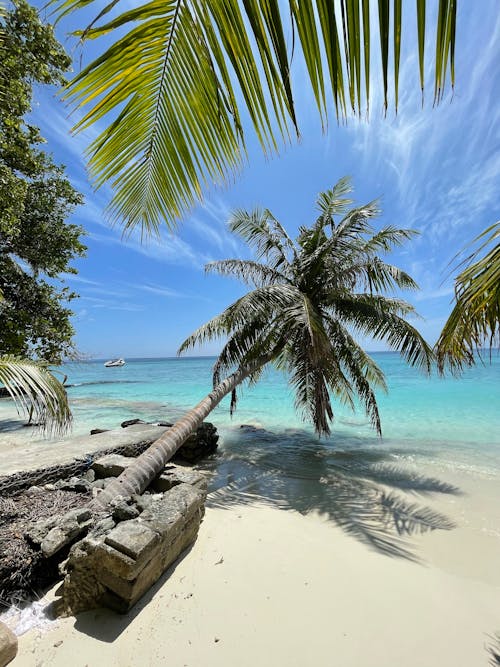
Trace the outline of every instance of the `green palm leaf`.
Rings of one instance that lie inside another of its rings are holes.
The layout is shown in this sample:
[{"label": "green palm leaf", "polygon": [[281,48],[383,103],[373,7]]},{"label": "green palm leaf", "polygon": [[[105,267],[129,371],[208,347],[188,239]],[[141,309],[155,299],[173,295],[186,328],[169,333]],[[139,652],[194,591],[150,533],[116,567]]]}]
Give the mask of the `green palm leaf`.
[{"label": "green palm leaf", "polygon": [[[171,229],[211,183],[223,183],[243,165],[248,132],[254,132],[266,154],[277,150],[281,142],[300,132],[294,102],[295,81],[292,58],[303,58],[310,87],[325,128],[331,114],[341,119],[368,107],[371,43],[370,0],[292,0],[288,2],[247,0],[154,0],[112,16],[120,1],[114,0],[99,11],[89,27],[78,33],[82,40],[116,39],[105,51],[72,79],[65,94],[70,103],[85,110],[77,131],[103,120],[108,124],[88,150],[90,171],[97,186],[110,182],[115,192],[109,210],[112,219],[122,221],[128,231],[138,224],[144,231],[156,233],[164,220]],[[394,96],[397,109],[400,51],[403,34],[402,0],[378,0],[378,9],[384,106],[388,107],[389,44],[392,33],[394,48]],[[448,72],[453,86],[456,9],[456,0],[440,0],[435,43],[435,102],[442,100]],[[424,0],[417,0],[420,83],[423,88],[426,7]],[[97,0],[51,0],[60,16],[94,6]]]},{"label": "green palm leaf", "polygon": [[72,418],[64,386],[54,377],[45,366],[39,363],[10,356],[0,356],[0,383],[4,385],[15,402],[18,411],[32,416],[35,420],[45,431],[53,433],[62,433],[69,429]]},{"label": "green palm leaf", "polygon": [[464,366],[474,364],[474,351],[486,344],[492,347],[500,341],[500,220],[487,229],[473,241],[480,244],[467,260],[468,264],[457,277],[455,283],[455,304],[436,345],[436,349],[439,369],[442,373],[447,366],[454,372],[459,372]]}]

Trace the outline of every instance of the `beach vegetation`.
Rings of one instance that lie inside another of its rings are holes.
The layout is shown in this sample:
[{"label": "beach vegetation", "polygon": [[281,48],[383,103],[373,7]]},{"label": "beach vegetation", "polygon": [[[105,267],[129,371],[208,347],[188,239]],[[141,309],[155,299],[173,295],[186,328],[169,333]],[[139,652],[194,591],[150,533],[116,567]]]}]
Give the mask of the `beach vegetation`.
[{"label": "beach vegetation", "polygon": [[463,367],[473,365],[482,347],[492,347],[500,345],[500,220],[475,237],[466,258],[459,264],[462,269],[455,279],[455,295],[453,308],[443,328],[436,346],[436,350],[439,370],[443,373],[447,367],[456,372],[462,371]]},{"label": "beach vegetation", "polygon": [[38,129],[25,119],[32,107],[33,84],[61,84],[64,73],[70,66],[70,60],[55,38],[51,27],[41,22],[36,11],[23,0],[17,1],[0,19],[2,33],[0,83],[0,222],[0,288],[3,297],[0,303],[0,354],[37,359],[57,363],[74,351],[72,340],[74,333],[70,320],[72,313],[67,305],[76,295],[67,287],[59,285],[56,280],[61,273],[77,273],[70,265],[72,260],[83,255],[86,249],[80,239],[84,228],[67,222],[67,217],[83,200],[65,176],[63,168],[55,164],[51,156],[40,147],[45,143]]},{"label": "beach vegetation", "polygon": [[287,373],[295,396],[295,406],[304,419],[312,423],[318,436],[328,436],[334,417],[334,402],[338,401],[354,409],[359,401],[379,436],[382,431],[375,390],[386,390],[384,374],[373,358],[366,353],[359,341],[359,337],[382,341],[392,350],[398,351],[409,364],[429,373],[433,359],[432,349],[409,320],[415,316],[414,307],[407,302],[389,294],[419,287],[408,273],[385,261],[384,256],[413,237],[415,232],[390,226],[376,230],[372,222],[380,212],[376,201],[352,208],[349,195],[352,189],[349,179],[343,178],[330,190],[320,193],[316,202],[318,216],[311,226],[302,226],[295,242],[268,209],[236,210],[228,224],[255,252],[255,260],[232,259],[213,262],[205,267],[208,272],[240,279],[253,288],[186,339],[179,349],[179,354],[210,341],[225,341],[214,367],[212,392],[164,434],[115,481],[96,498],[96,504],[104,504],[118,494],[140,493],[184,442],[226,395],[231,394],[231,412],[236,406],[236,388],[244,381],[256,383],[268,363]]},{"label": "beach vegetation", "polygon": [[9,355],[0,355],[0,385],[4,385],[15,402],[19,412],[29,415],[30,419],[47,433],[54,434],[64,433],[69,427],[72,421],[72,417],[65,389],[63,385],[47,367],[43,362],[17,358]]},{"label": "beach vegetation", "polygon": [[52,0],[59,19],[73,12],[87,18],[90,11],[95,16],[88,26],[75,33],[82,43],[91,43],[94,50],[103,44],[106,49],[74,76],[65,92],[70,103],[83,111],[75,129],[80,130],[99,125],[99,133],[88,148],[89,169],[97,187],[110,183],[115,192],[108,211],[112,220],[123,222],[127,231],[140,224],[143,231],[157,233],[164,222],[171,228],[200,199],[206,186],[231,180],[245,163],[248,147],[257,143],[268,156],[300,136],[300,111],[297,98],[309,95],[325,132],[331,121],[368,115],[370,98],[381,97],[383,110],[398,108],[401,50],[406,38],[411,41],[415,56],[413,66],[415,86],[424,90],[429,69],[424,47],[430,38],[435,59],[432,84],[434,104],[442,100],[448,80],[454,83],[455,67],[454,59],[457,0],[441,0],[431,21],[424,0],[418,0],[410,7],[401,0],[342,0],[337,3],[325,0],[291,0],[282,3],[229,0],[178,0],[143,2],[118,12],[116,0],[96,4],[96,0]]},{"label": "beach vegetation", "polygon": [[81,241],[82,227],[65,222],[68,216],[83,199],[65,177],[63,168],[55,164],[51,156],[41,148],[44,142],[39,130],[26,119],[32,108],[33,86],[37,84],[63,84],[63,73],[69,69],[70,60],[54,36],[52,27],[40,21],[37,11],[23,0],[16,0],[7,8],[0,6],[0,328],[0,384],[4,385],[21,411],[25,411],[32,419],[50,429],[63,430],[69,425],[71,416],[64,387],[47,367],[48,363],[59,364],[64,357],[74,354],[73,336],[74,331],[70,321],[71,311],[66,305],[77,295],[56,281],[61,273],[75,273],[69,262],[84,254],[85,248]]}]

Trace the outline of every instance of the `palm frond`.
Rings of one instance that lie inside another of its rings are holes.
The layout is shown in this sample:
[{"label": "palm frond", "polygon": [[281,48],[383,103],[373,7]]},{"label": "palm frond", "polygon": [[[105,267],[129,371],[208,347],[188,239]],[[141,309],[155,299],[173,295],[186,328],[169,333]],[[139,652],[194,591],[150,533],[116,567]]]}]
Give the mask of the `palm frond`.
[{"label": "palm frond", "polygon": [[[146,233],[156,232],[163,221],[171,228],[201,196],[206,185],[227,180],[243,163],[248,132],[253,132],[266,153],[274,153],[282,142],[299,133],[294,101],[297,85],[291,66],[294,53],[305,62],[306,75],[325,129],[332,114],[341,120],[368,107],[371,76],[382,85],[385,109],[388,105],[388,83],[391,72],[394,80],[394,101],[397,110],[400,51],[404,25],[401,0],[378,0],[378,29],[370,27],[370,0],[341,0],[338,4],[325,0],[291,0],[287,3],[227,0],[154,0],[112,16],[119,3],[113,0],[101,8],[95,0],[51,0],[59,16],[96,7],[94,21],[78,33],[82,40],[96,40],[111,45],[70,81],[66,94],[71,105],[85,109],[78,131],[103,119],[109,124],[89,148],[89,169],[96,185],[110,183],[116,191],[109,210],[112,219],[123,221],[128,230],[139,224]],[[442,99],[448,75],[454,85],[456,0],[440,0],[436,32],[434,91],[436,104]],[[423,89],[426,8],[424,0],[417,0],[417,17],[420,84]],[[371,40],[380,35],[381,77],[370,74]],[[389,65],[389,44],[393,36],[394,66]],[[244,130],[243,117],[249,118],[249,130]]]},{"label": "palm frond", "polygon": [[[459,372],[464,366],[474,363],[474,351],[486,344],[492,347],[500,342],[500,241],[500,221],[489,227],[473,241],[480,244],[468,259],[469,264],[455,279],[455,304],[436,345],[436,350],[439,370],[443,373],[447,365],[453,372]],[[477,259],[486,249],[487,251],[483,256]]]},{"label": "palm frond", "polygon": [[363,335],[370,336],[377,340],[383,340],[393,349],[399,352],[408,363],[430,373],[434,357],[432,349],[415,327],[414,327],[401,316],[414,313],[414,309],[410,304],[398,299],[391,299],[378,295],[355,294],[350,296],[345,295],[337,299],[332,307],[339,317]]},{"label": "palm frond", "polygon": [[72,419],[65,388],[43,364],[11,356],[0,356],[0,383],[4,385],[14,401],[19,412],[31,417],[45,432],[54,433],[64,433],[70,426]]},{"label": "palm frond", "polygon": [[220,260],[208,263],[205,267],[206,273],[216,273],[220,275],[234,277],[245,283],[257,287],[279,282],[285,283],[290,281],[285,276],[278,271],[264,264],[249,260],[229,259],[227,260]]},{"label": "palm frond", "polygon": [[257,208],[250,212],[240,209],[233,212],[229,221],[230,230],[238,234],[251,247],[255,248],[258,259],[265,258],[271,267],[276,270],[280,269],[286,271],[289,266],[289,255],[295,253],[294,245],[283,228],[269,210]]},{"label": "palm frond", "polygon": [[316,205],[320,212],[320,218],[323,225],[328,224],[332,224],[334,216],[341,215],[345,213],[352,200],[344,196],[353,190],[350,177],[343,177],[334,185],[332,189],[321,192],[317,197]]},{"label": "palm frond", "polygon": [[367,289],[371,292],[387,291],[396,288],[407,290],[418,290],[419,286],[410,275],[406,272],[393,265],[387,264],[378,258],[374,258],[364,264],[360,264],[351,268],[356,274],[361,277]]}]

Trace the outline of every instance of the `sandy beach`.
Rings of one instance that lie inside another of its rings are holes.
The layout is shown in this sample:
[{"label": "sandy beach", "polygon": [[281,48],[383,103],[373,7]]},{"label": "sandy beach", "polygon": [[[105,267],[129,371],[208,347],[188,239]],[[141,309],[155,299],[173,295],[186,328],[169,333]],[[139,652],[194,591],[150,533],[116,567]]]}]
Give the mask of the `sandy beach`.
[{"label": "sandy beach", "polygon": [[[456,523],[456,528],[411,536],[405,542],[412,557],[395,557],[378,553],[317,513],[307,516],[258,503],[231,504],[230,510],[210,501],[197,541],[187,555],[170,570],[127,617],[99,609],[33,629],[19,637],[19,653],[14,664],[19,667],[92,667],[103,664],[120,667],[168,665],[173,667],[250,666],[347,666],[470,667],[490,664],[492,636],[500,630],[500,510],[498,480],[454,474],[450,481],[460,487],[463,494],[436,498],[413,495],[413,499],[439,510]],[[8,623],[15,628],[14,616]]]}]

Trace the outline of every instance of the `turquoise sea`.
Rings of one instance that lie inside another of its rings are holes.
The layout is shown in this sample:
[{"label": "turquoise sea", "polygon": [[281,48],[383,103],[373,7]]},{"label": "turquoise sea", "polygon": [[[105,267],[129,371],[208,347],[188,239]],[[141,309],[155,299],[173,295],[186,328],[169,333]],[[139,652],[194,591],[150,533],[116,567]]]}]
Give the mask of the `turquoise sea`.
[{"label": "turquoise sea", "polygon": [[[500,471],[500,357],[496,354],[464,372],[461,378],[439,378],[435,372],[430,378],[409,367],[395,353],[373,353],[374,358],[386,374],[388,393],[378,395],[384,438],[378,438],[361,409],[354,412],[342,405],[334,403],[335,419],[331,437],[318,441],[309,424],[303,422],[294,409],[293,396],[282,373],[269,369],[257,385],[241,387],[236,414],[229,416],[229,396],[214,410],[209,418],[221,432],[221,450],[226,456],[255,462],[266,456],[278,457],[283,466],[300,454],[304,466],[304,452],[325,456],[370,456],[414,461],[423,458],[443,467],[450,466],[479,471]],[[68,391],[74,417],[73,434],[87,433],[92,428],[116,428],[125,419],[141,418],[147,421],[173,420],[201,400],[211,388],[211,374],[214,358],[202,357],[156,359],[127,359],[124,367],[105,368],[102,360],[66,364],[60,370],[67,375]],[[2,431],[2,416],[11,401],[2,400],[0,404],[0,438],[16,436],[12,430]],[[251,425],[259,430],[241,429],[241,424]]]},{"label": "turquoise sea", "polygon": [[[386,374],[389,392],[378,396],[384,436],[378,439],[362,411],[352,412],[339,404],[335,406],[336,418],[330,438],[319,440],[296,413],[285,376],[271,369],[256,386],[241,388],[236,414],[230,418],[228,396],[208,417],[217,426],[220,437],[218,453],[201,465],[211,471],[210,503],[225,507],[255,500],[305,513],[316,511],[333,520],[351,534],[385,554],[412,557],[411,552],[387,527],[396,526],[397,533],[451,527],[447,518],[422,507],[422,497],[455,499],[470,480],[484,481],[484,488],[497,487],[500,474],[500,357],[468,369],[460,379],[427,377],[406,366],[396,354],[378,353],[373,355]],[[117,428],[125,419],[140,418],[146,421],[173,420],[201,400],[211,388],[212,358],[170,358],[166,359],[128,359],[124,367],[105,368],[102,360],[67,364],[62,370],[67,374],[68,392],[74,416],[73,434],[88,433],[91,428]],[[21,422],[13,419],[12,403],[6,399],[0,400],[0,446],[9,448],[29,438],[40,438],[36,431],[21,427]],[[481,526],[488,522],[486,510],[481,510]]]},{"label": "turquoise sea", "polygon": [[[361,449],[376,452],[391,452],[392,456],[407,458],[422,457],[446,464],[482,469],[489,468],[500,469],[500,357],[496,354],[464,372],[461,378],[441,378],[434,374],[430,378],[406,365],[396,353],[373,353],[374,357],[385,373],[388,385],[388,393],[378,395],[383,431],[382,440],[376,436],[362,410],[354,412],[342,405],[335,405],[335,420],[331,437],[318,441],[309,425],[303,422],[294,409],[293,398],[284,375],[270,368],[258,384],[241,388],[237,410],[232,419],[229,414],[229,397],[225,399],[209,417],[223,434],[221,446],[231,451],[238,448],[238,440],[247,429],[239,429],[242,423],[262,429],[260,443],[265,432],[277,449],[295,450],[307,446],[316,450],[354,452]],[[173,419],[195,405],[211,389],[211,372],[214,358],[127,359],[125,367],[105,368],[102,360],[68,364],[61,369],[67,374],[68,391],[75,419],[74,433],[83,433],[93,427],[116,428],[122,420],[138,417],[149,421]],[[259,439],[256,434],[251,440],[256,447]]]}]

